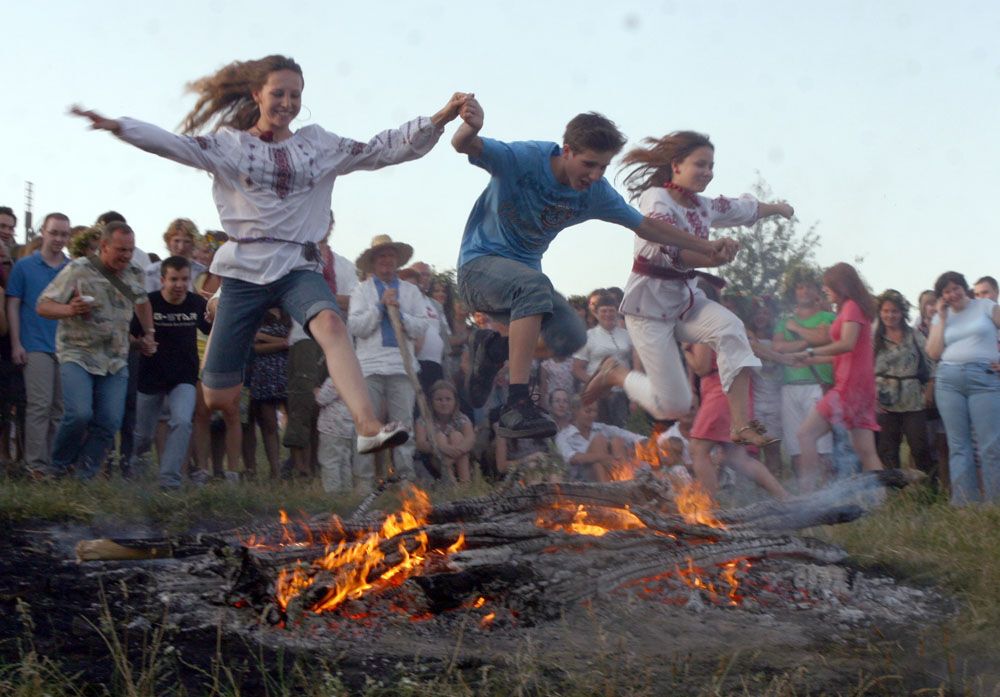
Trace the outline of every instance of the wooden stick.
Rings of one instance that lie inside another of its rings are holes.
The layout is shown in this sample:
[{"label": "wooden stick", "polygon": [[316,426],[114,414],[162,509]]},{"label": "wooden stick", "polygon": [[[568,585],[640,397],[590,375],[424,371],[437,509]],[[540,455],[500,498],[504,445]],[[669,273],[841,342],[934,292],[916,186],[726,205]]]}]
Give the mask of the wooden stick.
[{"label": "wooden stick", "polygon": [[413,366],[409,346],[409,340],[402,323],[399,308],[394,305],[386,305],[387,313],[396,336],[405,371],[415,391],[418,408],[425,425],[432,448],[432,456],[439,470],[451,484],[455,484],[455,475],[451,468],[446,467],[437,442],[437,432],[434,424],[433,415],[429,407]]}]

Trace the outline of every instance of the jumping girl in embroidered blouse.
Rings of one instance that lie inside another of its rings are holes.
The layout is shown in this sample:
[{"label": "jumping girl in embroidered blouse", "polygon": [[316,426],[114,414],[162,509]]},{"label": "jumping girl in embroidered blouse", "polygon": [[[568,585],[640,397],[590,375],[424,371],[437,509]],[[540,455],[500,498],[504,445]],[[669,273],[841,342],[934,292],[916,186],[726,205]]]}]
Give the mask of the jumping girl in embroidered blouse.
[{"label": "jumping girl in embroidered blouse", "polygon": [[[257,60],[235,62],[190,85],[199,99],[184,121],[181,136],[131,118],[113,119],[74,106],[72,113],[89,119],[93,129],[110,131],[129,144],[185,165],[205,170],[214,177],[213,194],[228,241],[217,253],[210,270],[225,279],[202,377],[207,405],[225,411],[236,403],[243,378],[242,369],[255,328],[262,314],[277,302],[322,346],[333,382],[350,409],[358,431],[358,452],[368,452],[405,443],[409,434],[397,424],[383,425],[374,413],[362,374],[335,300],[320,273],[322,265],[316,244],[326,235],[332,189],[337,176],[357,170],[371,170],[419,158],[429,151],[470,95],[456,92],[436,115],[411,120],[398,129],[385,131],[365,143],[343,138],[312,124],[293,132],[289,126],[299,113],[304,82],[301,67],[288,57],[270,56]],[[209,125],[211,133],[193,136]]]},{"label": "jumping girl in embroidered blouse", "polygon": [[[720,380],[728,399],[732,424],[731,440],[735,443],[763,446],[775,441],[759,423],[750,419],[750,371],[762,365],[751,349],[743,323],[730,311],[705,296],[695,283],[700,275],[717,284],[722,280],[692,269],[718,265],[701,253],[651,243],[637,237],[634,244],[635,257],[621,309],[626,317],[626,326],[646,372],[631,371],[612,359],[604,361],[587,386],[583,398],[591,402],[613,386],[623,386],[627,394],[657,419],[677,419],[691,410],[692,394],[676,342],[709,344],[717,354]],[[662,219],[707,240],[710,228],[749,225],[762,218],[778,215],[789,218],[795,213],[789,203],[762,203],[751,197],[710,199],[699,195],[713,179],[714,147],[706,135],[680,130],[660,139],[646,138],[644,147],[634,148],[623,157],[623,165],[631,168],[625,179],[633,198],[638,198],[640,211],[649,217]]]}]

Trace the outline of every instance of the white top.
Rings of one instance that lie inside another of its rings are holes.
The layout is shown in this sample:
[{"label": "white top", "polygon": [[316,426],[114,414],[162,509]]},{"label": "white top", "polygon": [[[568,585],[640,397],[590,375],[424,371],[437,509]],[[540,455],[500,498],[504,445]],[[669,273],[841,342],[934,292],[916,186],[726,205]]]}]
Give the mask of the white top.
[{"label": "white top", "polygon": [[134,247],[131,264],[137,267],[142,271],[145,272],[151,262],[148,254],[144,251],[137,247]]},{"label": "white top", "polygon": [[353,419],[347,406],[334,386],[331,379],[327,377],[316,394],[316,403],[320,407],[317,420],[317,430],[321,433],[344,438],[353,438],[355,434]]},{"label": "white top", "polygon": [[[958,364],[967,363],[992,363],[1000,360],[997,342],[997,328],[992,319],[992,313],[997,303],[987,298],[970,299],[964,310],[956,312],[949,307],[944,332],[944,341],[945,347],[941,357],[941,362]],[[933,324],[940,324],[940,315],[934,315]]]},{"label": "white top", "polygon": [[[639,196],[639,209],[645,216],[664,220],[702,239],[709,239],[709,227],[721,228],[753,224],[758,218],[758,200],[747,194],[738,199],[723,197],[712,199],[697,194],[697,208],[686,208],[675,201],[664,187],[652,187]],[[679,318],[701,292],[696,285],[696,279],[659,279],[631,272],[624,290],[624,298],[620,309],[621,313],[659,320],[673,320]],[[634,243],[634,257],[641,256],[655,265],[682,271],[689,270],[680,260],[678,248],[659,245],[636,236]]]},{"label": "white top", "polygon": [[[231,238],[242,239],[268,236],[303,243],[321,241],[328,230],[331,193],[337,176],[357,170],[371,170],[419,158],[435,145],[444,129],[436,128],[427,117],[418,117],[397,129],[384,131],[365,143],[342,138],[315,125],[304,126],[283,142],[267,143],[244,131],[224,127],[209,135],[182,136],[134,119],[120,118],[119,138],[133,145],[188,166],[205,170],[213,176],[213,194],[223,229]],[[268,284],[296,269],[317,270],[319,264],[305,260],[301,245],[266,243],[237,244],[231,241],[224,244],[216,254],[210,270],[215,274],[258,284]]]},{"label": "white top", "polygon": [[427,296],[423,296],[428,324],[421,348],[417,355],[418,360],[429,361],[440,364],[443,362],[445,347],[444,320],[443,310],[438,302]]},{"label": "white top", "polygon": [[591,433],[589,438],[585,438],[574,424],[570,424],[556,435],[555,443],[560,454],[568,465],[574,455],[586,452],[594,436],[600,434],[608,438],[618,437],[628,444],[633,445],[644,440],[645,436],[608,424],[594,422],[591,427]]},{"label": "white top", "polygon": [[626,330],[616,326],[611,332],[598,325],[587,330],[587,341],[583,348],[573,355],[574,359],[587,361],[587,374],[593,374],[606,357],[612,356],[625,366],[630,365],[631,359],[632,343]]},{"label": "white top", "polygon": [[[370,277],[358,285],[352,293],[347,328],[355,338],[356,352],[364,376],[405,374],[400,348],[396,346],[383,346],[382,319],[384,307],[374,283],[374,277]],[[419,373],[419,365],[413,358],[412,341],[426,332],[428,323],[422,292],[414,285],[405,281],[400,281],[398,295],[401,319],[406,333],[410,339],[409,349],[414,371]]]}]

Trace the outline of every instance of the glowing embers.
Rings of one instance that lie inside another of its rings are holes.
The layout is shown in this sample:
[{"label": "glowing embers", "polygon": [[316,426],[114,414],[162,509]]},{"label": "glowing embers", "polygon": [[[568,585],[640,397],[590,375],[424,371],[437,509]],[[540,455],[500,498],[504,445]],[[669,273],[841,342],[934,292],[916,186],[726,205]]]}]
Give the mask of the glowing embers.
[{"label": "glowing embers", "polygon": [[687,605],[706,601],[718,607],[733,607],[741,605],[744,599],[744,593],[741,589],[745,586],[747,576],[751,567],[750,561],[745,559],[736,559],[707,568],[697,567],[689,557],[685,567],[676,566],[673,571],[642,579],[623,585],[622,589],[637,591],[641,597],[673,605]]},{"label": "glowing embers", "polygon": [[534,522],[538,527],[570,533],[593,536],[602,536],[612,530],[623,530],[642,529],[646,527],[638,518],[628,511],[601,507],[588,508],[582,504],[561,503],[539,511]]},{"label": "glowing embers", "polygon": [[[379,530],[369,533],[354,541],[341,540],[334,546],[328,543],[321,556],[307,563],[300,562],[279,572],[275,585],[275,598],[280,609],[285,613],[293,602],[301,603],[303,610],[319,613],[332,611],[348,600],[357,598],[368,592],[397,586],[413,575],[421,573],[428,562],[436,557],[445,557],[462,548],[464,541],[463,534],[448,548],[430,549],[426,533],[422,529],[432,508],[425,493],[413,487],[404,490],[403,510],[387,517]],[[390,542],[398,536],[395,546]]]}]

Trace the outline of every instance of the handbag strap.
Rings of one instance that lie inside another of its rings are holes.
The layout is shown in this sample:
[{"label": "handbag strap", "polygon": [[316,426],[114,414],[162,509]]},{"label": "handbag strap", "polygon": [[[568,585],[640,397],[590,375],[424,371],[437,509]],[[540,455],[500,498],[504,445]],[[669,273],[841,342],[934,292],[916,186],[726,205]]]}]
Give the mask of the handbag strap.
[{"label": "handbag strap", "polygon": [[118,275],[111,272],[96,255],[91,254],[86,257],[91,266],[101,273],[104,278],[108,280],[116,290],[130,302],[134,304],[138,298]]}]

